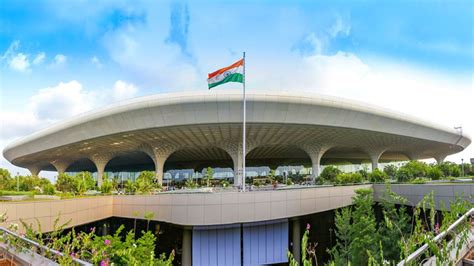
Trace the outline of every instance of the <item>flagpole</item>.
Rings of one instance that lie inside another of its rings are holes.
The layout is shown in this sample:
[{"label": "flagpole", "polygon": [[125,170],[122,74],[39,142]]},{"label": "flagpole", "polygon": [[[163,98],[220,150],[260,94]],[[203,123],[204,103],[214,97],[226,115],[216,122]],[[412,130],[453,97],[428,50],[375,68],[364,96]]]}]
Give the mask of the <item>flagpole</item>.
[{"label": "flagpole", "polygon": [[242,177],[243,183],[242,181],[243,187],[243,192],[245,192],[246,188],[245,186],[246,182],[246,131],[246,103],[245,82],[245,78],[246,80],[245,73],[246,63],[245,56],[245,52],[243,52],[243,103],[243,131],[242,156],[242,167],[243,165],[242,172]]}]

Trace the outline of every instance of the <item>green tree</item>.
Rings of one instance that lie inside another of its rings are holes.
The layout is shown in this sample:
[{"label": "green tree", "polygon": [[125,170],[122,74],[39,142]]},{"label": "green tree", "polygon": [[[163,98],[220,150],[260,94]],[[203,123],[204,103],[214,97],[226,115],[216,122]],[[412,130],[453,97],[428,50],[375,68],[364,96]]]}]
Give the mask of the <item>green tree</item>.
[{"label": "green tree", "polygon": [[[382,200],[380,204],[381,205],[384,219],[379,225],[378,231],[378,235],[381,245],[383,248],[383,253],[386,259],[390,261],[400,261],[401,252],[400,247],[402,244],[403,239],[409,236],[411,227],[410,228],[411,219],[407,212],[405,205],[408,201],[404,198],[391,191],[390,186],[387,184],[386,190],[382,196]],[[396,204],[402,204],[398,209]]]},{"label": "green tree", "polygon": [[351,209],[347,207],[348,208],[343,208],[336,212],[335,221],[335,225],[336,245],[330,250],[328,250],[329,254],[330,254],[335,265],[342,266],[349,265],[351,258],[349,249],[352,241],[351,230],[351,215],[352,217]]},{"label": "green tree", "polygon": [[343,172],[334,166],[328,165],[330,166],[325,167],[321,173],[319,177],[319,178],[322,182],[326,182],[335,183],[336,181],[336,177]]},{"label": "green tree", "polygon": [[397,170],[398,170],[396,166],[394,165],[386,165],[383,170],[387,175],[390,178],[395,178],[396,176]]},{"label": "green tree", "polygon": [[152,171],[142,171],[138,177],[135,183],[136,183],[136,191],[140,193],[148,193],[154,188],[153,183],[153,181],[155,177],[155,173]]},{"label": "green tree", "polygon": [[356,195],[353,200],[354,204],[354,210],[352,213],[353,222],[350,230],[351,242],[349,246],[349,251],[353,265],[367,265],[368,259],[367,250],[372,254],[377,254],[376,226],[376,222],[373,209],[374,202],[373,199],[373,191],[370,189],[361,189],[356,191]]},{"label": "green tree", "polygon": [[206,169],[205,176],[207,183],[207,187],[211,186],[210,185],[210,181],[213,177],[214,172],[212,168],[210,167],[209,167]]},{"label": "green tree", "polygon": [[460,166],[452,162],[444,162],[440,164],[439,165],[439,166],[445,177],[449,177],[450,176],[454,177],[458,177],[461,175],[461,171]]},{"label": "green tree", "polygon": [[10,172],[6,169],[4,168],[0,168],[0,190],[9,190],[13,189],[14,185],[14,180],[11,176]]},{"label": "green tree", "polygon": [[96,182],[93,177],[91,173],[87,171],[83,171],[76,174],[75,177],[76,180],[80,179],[84,180],[86,190],[92,190],[96,188]]}]

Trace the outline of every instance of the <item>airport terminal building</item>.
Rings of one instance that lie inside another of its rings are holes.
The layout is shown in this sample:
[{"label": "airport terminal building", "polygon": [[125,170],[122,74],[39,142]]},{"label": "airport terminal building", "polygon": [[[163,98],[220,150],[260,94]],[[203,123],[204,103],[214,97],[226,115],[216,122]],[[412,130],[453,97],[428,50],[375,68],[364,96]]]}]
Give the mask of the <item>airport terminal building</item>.
[{"label": "airport terminal building", "polygon": [[[241,185],[240,171],[242,167],[242,91],[215,90],[202,92],[159,94],[126,101],[72,118],[10,144],[2,153],[13,165],[28,168],[34,176],[41,171],[75,172],[82,171],[97,172],[99,179],[106,172],[154,170],[159,183],[163,182],[164,171],[175,169],[192,169],[198,172],[207,167],[228,167],[234,170],[234,185]],[[39,218],[46,229],[51,227],[51,222],[59,212],[72,220],[72,225],[79,225],[110,217],[136,218],[133,213],[150,211],[156,214],[153,220],[179,226],[182,231],[182,265],[257,265],[287,262],[287,250],[299,255],[299,243],[304,227],[304,217],[350,205],[356,189],[373,187],[376,195],[385,187],[366,184],[353,186],[311,186],[298,188],[248,192],[178,193],[163,192],[156,195],[113,195],[46,202],[10,204],[6,207],[19,218]],[[370,162],[373,170],[379,163],[397,161],[433,158],[440,162],[450,155],[464,150],[471,142],[470,138],[454,129],[437,125],[409,116],[366,104],[333,97],[283,92],[249,92],[247,98],[246,166],[275,168],[284,165],[302,165],[312,168],[311,177],[317,179],[322,165],[337,163],[353,163]],[[429,185],[405,192],[406,187],[394,185],[394,191],[405,195],[415,202],[430,190],[436,190],[447,200],[455,197],[453,186]],[[474,193],[474,185],[467,185],[459,188],[469,194]]]},{"label": "airport terminal building", "polygon": [[[160,183],[165,169],[192,169],[199,171],[205,167],[231,167],[235,172],[235,184],[239,183],[238,172],[242,165],[242,95],[240,91],[215,90],[203,92],[159,94],[119,103],[106,108],[81,115],[38,132],[11,144],[4,151],[4,156],[15,165],[27,168],[36,176],[41,170],[63,172],[92,171],[101,176],[104,171],[131,171],[154,170]],[[254,92],[247,94],[247,121],[246,166],[268,166],[274,169],[280,165],[300,164],[311,167],[313,176],[318,177],[320,165],[340,162],[355,163],[370,161],[374,169],[380,162],[433,158],[440,162],[447,156],[461,151],[470,144],[471,140],[454,129],[443,127],[405,115],[357,102],[326,96],[274,92],[270,93]]]}]

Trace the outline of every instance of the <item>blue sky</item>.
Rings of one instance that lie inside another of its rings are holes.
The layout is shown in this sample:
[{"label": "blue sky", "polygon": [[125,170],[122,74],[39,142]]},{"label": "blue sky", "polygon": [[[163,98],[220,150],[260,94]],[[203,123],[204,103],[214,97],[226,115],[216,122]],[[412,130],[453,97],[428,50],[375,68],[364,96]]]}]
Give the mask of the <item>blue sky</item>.
[{"label": "blue sky", "polygon": [[[470,0],[438,1],[179,1],[57,1],[2,1],[0,5],[0,72],[2,128],[0,147],[14,139],[33,132],[50,124],[111,102],[164,91],[206,90],[206,73],[226,65],[239,58],[242,51],[247,51],[248,85],[249,90],[267,89],[308,91],[314,93],[330,94],[377,104],[450,126],[461,125],[474,133],[472,101],[467,101],[473,94],[474,55],[474,2]],[[471,149],[461,156],[474,157]],[[2,165],[10,166],[2,158]]]}]

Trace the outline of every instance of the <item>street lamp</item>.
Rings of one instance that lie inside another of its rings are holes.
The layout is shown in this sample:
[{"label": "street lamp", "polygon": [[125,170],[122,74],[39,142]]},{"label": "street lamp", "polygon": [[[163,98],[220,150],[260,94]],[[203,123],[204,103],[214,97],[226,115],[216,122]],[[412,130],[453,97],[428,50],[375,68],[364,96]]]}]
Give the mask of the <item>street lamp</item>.
[{"label": "street lamp", "polygon": [[462,164],[461,162],[462,173],[462,177],[464,177],[464,162],[463,164],[464,159],[462,157],[461,160]]},{"label": "street lamp", "polygon": [[19,191],[19,173],[18,171],[16,176],[17,182],[17,191]]}]

